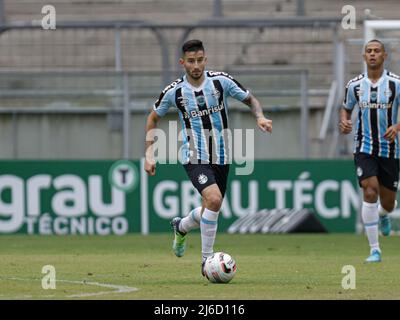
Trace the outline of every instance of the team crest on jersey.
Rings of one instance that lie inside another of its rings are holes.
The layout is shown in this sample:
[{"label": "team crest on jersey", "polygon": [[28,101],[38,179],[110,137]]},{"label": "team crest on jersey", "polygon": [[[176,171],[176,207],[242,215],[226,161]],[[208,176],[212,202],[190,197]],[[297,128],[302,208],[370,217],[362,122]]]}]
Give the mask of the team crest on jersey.
[{"label": "team crest on jersey", "polygon": [[384,95],[388,98],[390,98],[392,95],[392,91],[389,89],[384,91]]},{"label": "team crest on jersey", "polygon": [[357,173],[358,177],[361,177],[363,173],[363,171],[361,167],[357,167]]},{"label": "team crest on jersey", "polygon": [[204,184],[208,181],[208,177],[202,173],[202,175],[201,173],[198,177],[198,180],[199,184]]},{"label": "team crest on jersey", "polygon": [[216,88],[215,90],[212,94],[213,97],[218,100],[220,97],[220,93]]},{"label": "team crest on jersey", "polygon": [[370,97],[372,101],[376,101],[378,96],[377,92],[371,92]]}]

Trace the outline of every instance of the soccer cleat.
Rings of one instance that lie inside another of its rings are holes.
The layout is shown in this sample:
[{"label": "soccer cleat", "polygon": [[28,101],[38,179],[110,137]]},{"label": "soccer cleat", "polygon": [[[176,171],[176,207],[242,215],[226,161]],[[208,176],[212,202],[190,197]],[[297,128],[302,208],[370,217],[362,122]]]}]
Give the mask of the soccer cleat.
[{"label": "soccer cleat", "polygon": [[380,226],[381,232],[383,236],[389,236],[391,231],[391,223],[389,215],[383,215],[381,216],[380,217]]},{"label": "soccer cleat", "polygon": [[183,233],[179,231],[179,226],[181,219],[180,217],[176,217],[170,222],[171,226],[173,229],[174,233],[174,237],[172,249],[177,257],[181,257],[184,255],[186,247],[186,233]]},{"label": "soccer cleat", "polygon": [[370,263],[381,262],[381,252],[378,250],[374,249],[371,254],[365,261],[366,263]]},{"label": "soccer cleat", "polygon": [[206,274],[204,268],[205,270],[205,264],[207,259],[203,259],[201,265],[201,272],[203,277],[207,277],[208,278]]}]

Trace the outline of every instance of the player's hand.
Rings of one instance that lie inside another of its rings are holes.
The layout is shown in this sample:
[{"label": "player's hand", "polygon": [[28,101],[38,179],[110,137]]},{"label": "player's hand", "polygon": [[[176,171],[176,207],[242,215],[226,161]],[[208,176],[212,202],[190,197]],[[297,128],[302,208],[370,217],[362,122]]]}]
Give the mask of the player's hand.
[{"label": "player's hand", "polygon": [[391,143],[394,141],[397,135],[398,130],[397,125],[393,125],[388,128],[383,137],[388,141]]},{"label": "player's hand", "polygon": [[262,117],[261,117],[257,119],[257,124],[260,129],[264,132],[272,132],[272,120]]},{"label": "player's hand", "polygon": [[154,161],[149,162],[146,158],[144,168],[148,175],[153,176],[155,175],[156,171],[156,165]]},{"label": "player's hand", "polygon": [[342,119],[339,124],[339,126],[341,133],[346,134],[347,134],[351,133],[352,129],[352,120]]}]

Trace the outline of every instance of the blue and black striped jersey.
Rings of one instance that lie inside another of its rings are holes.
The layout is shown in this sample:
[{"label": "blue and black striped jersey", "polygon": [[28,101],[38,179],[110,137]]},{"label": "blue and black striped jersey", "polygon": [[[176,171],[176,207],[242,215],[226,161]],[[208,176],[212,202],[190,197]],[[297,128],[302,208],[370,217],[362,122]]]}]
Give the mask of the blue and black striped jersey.
[{"label": "blue and black striped jersey", "polygon": [[392,144],[383,137],[388,127],[397,123],[398,109],[400,102],[400,77],[384,69],[384,73],[376,83],[372,83],[368,78],[367,74],[362,74],[355,78],[349,81],[346,87],[343,107],[348,110],[353,110],[354,106],[358,104],[358,117],[354,140],[354,153],[360,152],[386,158],[399,158],[400,154],[398,136]]},{"label": "blue and black striped jersey", "polygon": [[229,143],[227,131],[228,125],[228,103],[227,99],[229,96],[241,101],[247,98],[250,93],[243,86],[227,73],[221,72],[205,71],[205,79],[201,86],[197,88],[192,86],[186,79],[186,75],[181,78],[176,80],[164,89],[159,98],[154,105],[153,110],[160,116],[164,116],[170,107],[174,107],[178,109],[182,128],[183,145],[181,149],[182,164],[191,163],[210,163],[222,165],[229,163]]}]

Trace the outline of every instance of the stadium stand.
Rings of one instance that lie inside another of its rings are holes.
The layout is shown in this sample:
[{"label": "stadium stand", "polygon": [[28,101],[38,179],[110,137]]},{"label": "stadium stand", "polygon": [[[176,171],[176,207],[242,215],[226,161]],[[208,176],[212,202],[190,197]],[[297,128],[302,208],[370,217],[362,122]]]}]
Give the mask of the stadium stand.
[{"label": "stadium stand", "polygon": [[[224,69],[237,66],[256,67],[275,67],[306,68],[311,73],[310,84],[312,88],[318,87],[327,88],[331,82],[332,61],[331,32],[316,25],[314,28],[271,28],[260,30],[240,30],[233,35],[224,31],[201,30],[194,32],[196,36],[212,38],[210,49],[217,43],[223,44],[223,53],[219,45],[214,49],[220,52],[217,59],[213,58],[214,67]],[[71,30],[63,31],[62,39],[56,34],[45,34],[29,30],[9,31],[1,36],[0,69],[38,69],[113,70],[115,66],[113,30],[95,30]],[[132,20],[162,23],[188,23],[212,18],[213,13],[213,0],[185,1],[185,7],[177,0],[154,1],[102,0],[93,1],[83,0],[56,0],[51,2],[57,9],[57,21],[89,21]],[[123,70],[141,71],[161,70],[163,66],[160,61],[158,40],[150,30],[136,30],[122,31],[121,40],[124,47],[123,62]],[[235,0],[222,2],[224,20],[237,18],[256,19],[296,17],[296,0],[280,0],[270,1],[252,0],[248,1]],[[339,30],[339,37],[345,39],[362,37],[361,23],[367,8],[372,12],[371,17],[396,18],[396,11],[391,9],[398,3],[394,0],[383,1],[353,1],[357,13],[358,23],[356,30]],[[42,16],[40,8],[48,2],[27,0],[19,1],[9,1],[5,0],[5,20],[9,23],[40,20]],[[342,17],[341,10],[347,1],[305,0],[305,17]],[[349,77],[359,72],[359,50],[349,50],[348,65]],[[181,30],[169,30],[168,35],[169,48],[173,53],[174,43],[179,37]],[[238,45],[244,47],[240,56],[229,54]],[[29,46],[30,51],[24,50]]]},{"label": "stadium stand", "polygon": [[[353,30],[321,26],[317,20],[323,18],[333,18],[339,21],[343,17],[342,8],[347,1],[304,0],[304,16],[298,16],[297,0],[240,0],[222,1],[222,17],[217,17],[214,0],[186,1],[184,7],[179,0],[95,0],[55,0],[51,2],[57,9],[57,23],[68,21],[77,24],[105,23],[111,21],[146,23],[154,26],[117,29],[111,25],[99,27],[59,28],[54,32],[44,32],[39,28],[22,29],[12,28],[28,22],[39,23],[43,16],[41,9],[48,1],[24,0],[18,1],[4,0],[4,22],[11,27],[0,34],[0,72],[111,72],[118,70],[140,73],[140,79],[132,77],[135,107],[145,109],[152,103],[156,92],[179,73],[177,62],[177,43],[181,42],[185,27],[202,20],[204,26],[187,32],[188,37],[205,39],[210,62],[210,69],[225,70],[234,73],[268,70],[308,70],[308,104],[312,111],[311,138],[316,137],[327,100],[329,89],[334,79],[334,38],[345,43],[345,65],[343,79],[350,79],[359,73],[362,68],[360,61],[361,43],[353,40],[362,40],[363,32],[362,23],[365,18],[396,18],[396,11],[392,8],[399,5],[397,0],[373,1],[352,0],[357,16],[357,28]],[[265,21],[269,19],[300,21],[307,19],[316,20],[309,26],[213,28],[204,27],[219,20],[239,23]],[[101,89],[106,82],[108,92],[112,93],[114,80],[107,76],[100,76],[88,83],[87,77],[75,78],[74,83],[79,83],[81,88],[93,90],[98,83]],[[9,90],[31,88],[32,82],[6,75],[1,78],[1,88]],[[122,97],[103,100],[91,97],[77,104],[85,106],[111,107],[119,105]],[[241,79],[251,87],[272,88],[277,78],[268,79],[242,76]],[[299,104],[299,98],[283,100],[280,96],[279,99],[267,99],[268,108],[279,108]],[[27,100],[13,98],[12,102],[4,98],[0,107],[27,106]],[[51,84],[48,90],[57,90],[57,82],[47,81],[40,77],[35,78],[35,88]],[[54,96],[46,102],[46,106],[65,105],[64,97],[57,102]],[[400,51],[394,46],[391,51],[392,61],[400,61]],[[116,55],[117,32],[121,46],[119,67]],[[168,56],[163,55],[161,39],[164,43]],[[400,66],[394,63],[393,70],[398,72]],[[172,25],[181,25],[181,28],[171,28]],[[159,76],[164,70],[164,78]],[[35,98],[30,100],[35,106]],[[73,84],[70,90],[76,90]],[[366,15],[365,9],[371,10]]]}]

